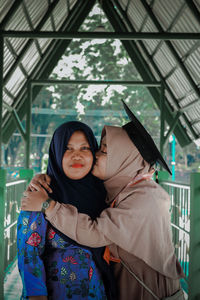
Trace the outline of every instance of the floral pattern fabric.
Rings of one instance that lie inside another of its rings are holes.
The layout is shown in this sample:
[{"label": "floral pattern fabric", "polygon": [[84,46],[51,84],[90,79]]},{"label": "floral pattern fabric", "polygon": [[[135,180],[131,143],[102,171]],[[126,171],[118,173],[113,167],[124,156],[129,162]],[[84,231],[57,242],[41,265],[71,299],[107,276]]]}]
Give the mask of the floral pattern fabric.
[{"label": "floral pattern fabric", "polygon": [[48,299],[53,300],[60,300],[71,299],[75,300],[82,299],[93,299],[106,300],[105,291],[101,277],[93,259],[90,251],[68,243],[59,236],[45,219],[43,213],[21,211],[18,221],[18,267],[22,279],[23,287],[22,295],[21,299],[28,299],[28,296],[48,295]]}]

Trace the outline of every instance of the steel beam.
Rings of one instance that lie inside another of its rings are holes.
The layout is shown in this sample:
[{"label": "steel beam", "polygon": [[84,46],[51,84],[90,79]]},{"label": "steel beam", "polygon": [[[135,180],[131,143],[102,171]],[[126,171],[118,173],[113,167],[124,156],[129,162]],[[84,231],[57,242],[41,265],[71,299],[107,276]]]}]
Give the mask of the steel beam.
[{"label": "steel beam", "polygon": [[26,105],[27,105],[26,116],[26,137],[25,141],[26,143],[25,152],[26,150],[25,156],[26,160],[25,165],[26,169],[29,169],[30,165],[30,152],[31,134],[31,120],[32,116],[31,112],[32,100],[32,88],[30,83],[28,83],[28,95]]},{"label": "steel beam", "polygon": [[14,102],[15,98],[14,95],[5,87],[2,89],[4,89],[4,93],[8,95],[10,99],[11,98]]},{"label": "steel beam", "polygon": [[199,11],[193,1],[189,0],[185,0],[185,1],[190,9],[192,13],[196,20],[199,24],[200,26],[200,15]]},{"label": "steel beam", "polygon": [[[22,50],[21,51],[18,57],[10,70],[5,77],[4,81],[4,85],[6,84],[11,77],[13,73],[16,69],[23,58],[27,52],[34,41],[34,39],[30,39],[26,44]],[[39,31],[43,26],[51,14],[55,7],[59,1],[60,0],[55,0],[49,7],[46,13],[42,19],[39,23],[36,29],[36,31]]]},{"label": "steel beam", "polygon": [[200,45],[200,41],[196,42],[190,49],[190,50],[187,51],[182,57],[182,61],[185,62],[192,53],[196,51],[199,47]]},{"label": "steel beam", "polygon": [[14,3],[13,4],[8,12],[4,18],[0,25],[0,28],[3,29],[7,26],[8,23],[11,19],[14,14],[17,10],[21,4],[23,0],[16,0],[12,2]]},{"label": "steel beam", "polygon": [[128,11],[131,0],[128,0],[126,7],[126,13]]},{"label": "steel beam", "polygon": [[[187,0],[184,1],[186,2],[194,17],[199,24],[200,26],[200,13],[193,1]],[[190,54],[194,52],[199,46],[199,43],[197,43],[182,57],[182,61],[184,62]]]},{"label": "steel beam", "polygon": [[200,99],[197,99],[193,101],[187,105],[179,109],[180,112],[185,112],[193,108],[200,103]]},{"label": "steel beam", "polygon": [[63,39],[65,40],[70,39],[70,40],[75,38],[78,39],[109,39],[132,40],[153,40],[151,39],[160,40],[166,40],[164,41],[173,40],[200,40],[200,33],[192,32],[187,33],[183,33],[153,32],[138,32],[134,33],[130,32],[66,32],[66,33],[58,31],[57,32],[49,31],[37,31],[39,30],[31,31],[13,31],[2,31],[1,33],[4,38],[23,38],[40,39],[38,38],[47,39],[59,39],[59,40]]},{"label": "steel beam", "polygon": [[[116,29],[120,28],[121,31],[127,31],[129,28],[132,32],[136,32],[126,15],[117,1],[115,1],[113,5],[110,1],[104,1],[103,4],[104,11],[109,19],[113,27]],[[150,69],[146,61],[141,54],[135,42],[133,41],[122,41],[123,44],[129,55],[139,72],[143,79],[144,80],[150,80],[154,81],[155,78]],[[191,140],[183,127],[179,121],[174,131],[174,132],[179,142],[182,147],[191,143]],[[164,82],[164,79],[157,66],[153,60],[150,56],[147,50],[142,41],[137,42],[143,50],[145,54],[150,61],[161,80]],[[168,102],[165,103],[166,113],[166,120],[170,125],[173,121],[174,117],[172,113],[173,109]],[[149,88],[150,93],[159,107],[160,105],[160,91],[155,88]],[[114,7],[115,4],[120,13],[126,21],[129,27],[128,29],[124,24],[119,15]],[[168,92],[176,104],[177,109],[178,105],[174,96],[166,83],[165,88]],[[183,114],[183,117],[187,125],[191,131],[196,140],[196,134],[189,124],[187,119]]]},{"label": "steel beam", "polygon": [[[186,6],[186,5],[184,2],[181,7],[178,11],[177,13],[173,19],[170,25],[165,31],[170,32],[173,26],[175,25],[182,14]],[[160,41],[156,47],[151,55],[152,55],[152,57],[154,56],[161,47],[163,43],[163,41]],[[151,6],[152,8],[152,5]],[[147,14],[148,16],[148,13]]]},{"label": "steel beam", "polygon": [[66,0],[67,10],[67,14],[69,14],[70,10],[69,0]]},{"label": "steel beam", "polygon": [[[5,39],[5,43],[7,47],[15,59],[17,59],[17,54],[14,49],[11,43],[8,39]],[[28,74],[22,63],[20,61],[19,66],[23,74],[27,79],[28,75]]]},{"label": "steel beam", "polygon": [[[165,85],[165,89],[166,89],[173,100],[176,108],[178,111],[180,108],[174,95],[169,87],[166,83],[160,71],[149,53],[144,45],[142,41],[138,41],[139,44],[142,49],[154,68],[159,77]],[[178,139],[179,142],[182,147],[185,145],[189,144],[189,140],[191,143],[191,139],[188,136],[180,123],[179,121],[174,131],[175,134]],[[122,14],[126,21],[131,31],[135,32],[135,29],[134,29],[132,24],[126,16],[124,11],[122,9],[118,2],[115,2],[115,3],[121,14]],[[167,110],[169,107],[169,110],[166,115],[168,123],[171,124],[172,121],[173,123],[173,117],[172,112],[173,108],[168,105],[170,104],[166,102],[165,104]],[[191,126],[186,116],[183,113],[182,117],[184,120],[195,140],[196,139],[199,138],[198,137],[196,133]],[[154,97],[155,101],[158,96]],[[184,138],[184,143],[183,140],[183,136]],[[131,53],[130,56],[131,58]]]},{"label": "steel beam", "polygon": [[140,81],[127,81],[121,80],[123,81],[117,80],[50,80],[52,79],[47,80],[43,79],[38,79],[40,80],[34,80],[30,81],[32,86],[40,86],[57,84],[61,85],[74,84],[99,85],[118,85],[137,86],[157,87],[161,87],[161,83],[160,82]]},{"label": "steel beam", "polygon": [[[55,41],[53,40],[44,53],[41,61],[38,62],[38,63],[31,73],[29,78],[47,78],[52,71],[58,60],[64,52],[71,40],[63,41]],[[81,1],[78,1],[74,6],[71,11],[69,16],[66,16],[66,20],[63,22],[62,31],[78,30],[79,27],[82,23],[94,4],[95,0],[85,0]],[[20,92],[17,96],[14,106],[21,120],[26,112],[25,103],[27,96],[27,85]],[[4,118],[3,135],[3,140],[6,144],[10,136],[13,132],[15,128],[15,123],[9,119],[9,114]],[[34,90],[32,99],[34,99],[40,90],[40,86]],[[58,55],[55,57],[54,51]]]},{"label": "steel beam", "polygon": [[21,122],[18,115],[14,109],[12,112],[12,114],[14,119],[16,123],[17,127],[19,130],[21,134],[23,139],[24,139],[24,141],[26,140],[26,136],[25,131]]},{"label": "steel beam", "polygon": [[[190,74],[185,66],[182,62],[181,58],[180,58],[171,42],[166,40],[166,44],[169,50],[172,55],[187,79],[195,93],[200,97],[200,92],[196,84],[192,78]],[[147,0],[141,0],[142,3],[144,7],[148,13],[150,18],[156,27],[159,32],[162,33],[163,31],[162,27],[161,26],[150,7],[146,1]]]},{"label": "steel beam", "polygon": [[3,106],[10,112],[14,111],[13,110],[13,107],[12,107],[9,105],[4,101],[3,102]]},{"label": "steel beam", "polygon": [[196,124],[200,123],[200,118],[198,118],[192,121],[192,125],[196,125]]},{"label": "steel beam", "polygon": [[176,113],[176,115],[173,122],[170,127],[167,133],[164,137],[164,145],[162,146],[165,146],[170,135],[173,131],[176,126],[177,123],[182,113],[179,111]]},{"label": "steel beam", "polygon": [[[142,32],[145,25],[148,19],[148,14],[147,12],[143,19],[142,23],[138,31],[138,32]],[[151,5],[152,8],[156,0],[152,0],[150,5]],[[127,14],[127,11],[126,12]]]},{"label": "steel beam", "polygon": [[[59,109],[45,108],[41,108],[33,107],[31,111],[32,111],[32,115],[33,114],[41,115],[39,114],[46,115],[65,115],[76,116],[77,114],[77,110],[75,109]],[[106,109],[106,110],[97,109],[93,109],[91,110],[87,110],[87,116],[99,117],[112,116],[118,117],[120,116],[127,117],[127,121],[128,119],[126,112],[121,110],[110,110]],[[161,114],[154,111],[150,111],[152,112],[148,112],[148,115],[154,117],[154,116],[158,116]]]},{"label": "steel beam", "polygon": [[165,91],[163,82],[161,86],[160,101],[160,113],[161,111],[160,118],[160,151],[161,155],[163,155],[164,149],[164,141],[165,125]]},{"label": "steel beam", "polygon": [[[25,1],[23,1],[22,6],[24,14],[26,18],[27,22],[28,23],[31,30],[32,31],[34,31],[34,28],[29,14],[26,6]],[[40,47],[39,42],[36,40],[34,41],[38,52],[40,56],[41,58],[42,56],[42,51]]]},{"label": "steel beam", "polygon": [[25,132],[25,131],[18,115],[15,109],[7,104],[7,103],[3,101],[3,106],[12,114],[10,114],[13,119],[14,119],[18,129],[19,129],[20,132],[24,140],[26,139]]}]

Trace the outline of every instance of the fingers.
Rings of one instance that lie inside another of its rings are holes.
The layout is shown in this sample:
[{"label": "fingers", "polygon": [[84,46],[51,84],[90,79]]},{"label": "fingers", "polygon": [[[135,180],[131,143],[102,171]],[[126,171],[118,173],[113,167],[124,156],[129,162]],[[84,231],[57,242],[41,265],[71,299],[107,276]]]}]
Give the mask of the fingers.
[{"label": "fingers", "polygon": [[49,184],[45,181],[41,182],[40,181],[41,186],[45,188],[49,193],[52,193],[52,190],[49,186],[50,182]]},{"label": "fingers", "polygon": [[36,191],[40,191],[44,190],[42,186],[41,185],[37,185],[39,184],[37,183],[32,182],[31,185],[32,189],[34,189]]},{"label": "fingers", "polygon": [[46,176],[44,177],[47,178],[48,181],[45,181],[47,180],[42,178],[43,177],[37,178],[35,180],[35,177],[32,179],[29,185],[30,190],[32,191],[39,190],[36,188],[35,190],[35,185],[45,188],[49,193],[52,193],[52,189],[49,186],[51,180],[49,176],[45,174],[42,174]]},{"label": "fingers", "polygon": [[50,185],[51,181],[51,177],[49,175],[45,174],[44,173],[45,180],[48,185]]},{"label": "fingers", "polygon": [[36,190],[33,186],[29,184],[29,185],[26,190],[26,191],[31,192],[37,191]]},{"label": "fingers", "polygon": [[32,184],[35,183],[33,184],[38,184],[40,187],[40,183],[36,178],[35,180],[35,176],[30,182],[28,186],[27,191],[36,191],[36,190],[33,186]]}]

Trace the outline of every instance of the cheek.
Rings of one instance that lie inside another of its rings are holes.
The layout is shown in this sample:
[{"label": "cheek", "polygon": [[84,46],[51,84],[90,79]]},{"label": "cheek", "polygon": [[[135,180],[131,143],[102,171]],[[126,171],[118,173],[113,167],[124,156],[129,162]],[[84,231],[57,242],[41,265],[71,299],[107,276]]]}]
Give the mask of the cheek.
[{"label": "cheek", "polygon": [[99,168],[101,172],[101,173],[105,175],[106,171],[106,164],[107,158],[105,157],[101,157],[98,161]]},{"label": "cheek", "polygon": [[67,163],[69,160],[69,156],[65,154],[63,157],[62,162],[62,167],[67,164]]},{"label": "cheek", "polygon": [[90,155],[87,155],[86,159],[85,157],[85,161],[87,162],[87,164],[88,169],[91,169],[93,164],[93,156],[91,153]]}]

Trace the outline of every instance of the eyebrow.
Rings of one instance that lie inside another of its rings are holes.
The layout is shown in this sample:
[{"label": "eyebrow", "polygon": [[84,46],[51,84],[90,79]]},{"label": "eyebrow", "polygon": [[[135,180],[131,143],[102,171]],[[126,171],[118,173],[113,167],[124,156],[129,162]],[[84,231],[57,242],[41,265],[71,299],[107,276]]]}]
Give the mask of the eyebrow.
[{"label": "eyebrow", "polygon": [[[80,145],[80,146],[87,145],[89,145],[89,142],[85,142],[81,144]],[[75,144],[68,143],[68,145],[74,146],[73,145]]]}]

